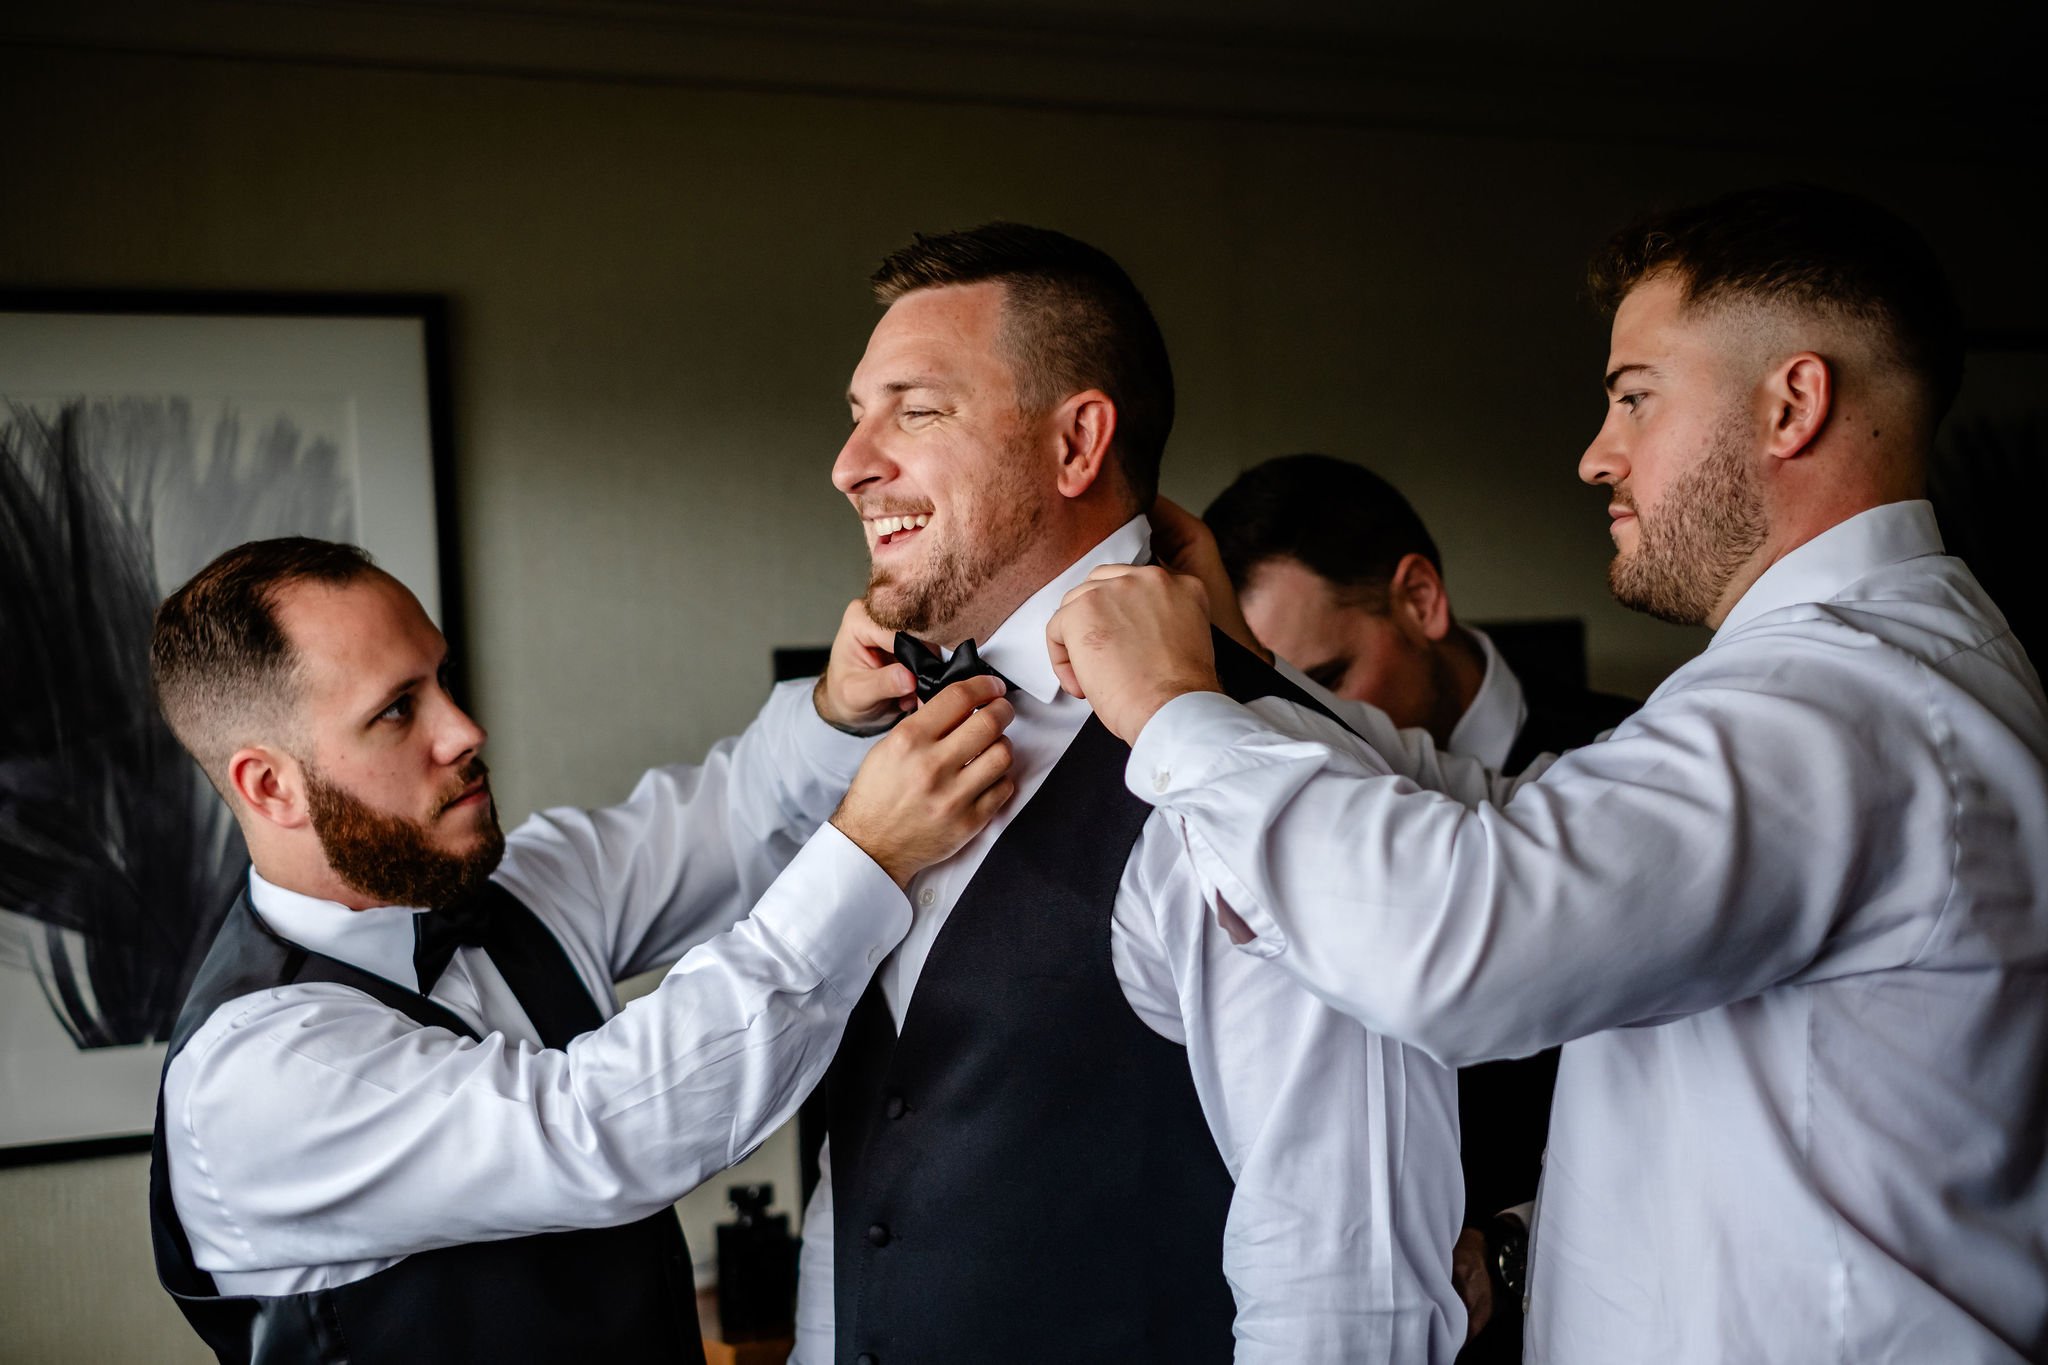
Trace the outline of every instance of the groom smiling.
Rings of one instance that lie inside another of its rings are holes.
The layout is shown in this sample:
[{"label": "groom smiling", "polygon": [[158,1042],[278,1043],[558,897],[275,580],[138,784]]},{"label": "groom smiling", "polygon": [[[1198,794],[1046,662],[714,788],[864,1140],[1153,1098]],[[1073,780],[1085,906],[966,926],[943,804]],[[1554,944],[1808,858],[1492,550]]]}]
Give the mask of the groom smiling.
[{"label": "groom smiling", "polygon": [[[1054,231],[994,224],[915,242],[887,259],[873,281],[885,312],[849,385],[852,428],[832,475],[863,521],[872,563],[867,612],[899,633],[898,656],[951,652],[953,675],[986,666],[1008,680],[1017,797],[977,838],[909,883],[915,923],[854,1012],[831,1075],[826,1175],[806,1219],[798,1361],[1363,1361],[1449,1360],[1464,1324],[1447,1272],[1461,1212],[1452,1075],[1343,1018],[1233,949],[1202,902],[1175,831],[1122,788],[1126,750],[1054,679],[1044,629],[1065,593],[1099,565],[1148,559],[1150,506],[1175,403],[1165,344],[1142,296],[1108,255]],[[1237,689],[1285,726],[1327,725],[1279,675],[1238,654]]]}]

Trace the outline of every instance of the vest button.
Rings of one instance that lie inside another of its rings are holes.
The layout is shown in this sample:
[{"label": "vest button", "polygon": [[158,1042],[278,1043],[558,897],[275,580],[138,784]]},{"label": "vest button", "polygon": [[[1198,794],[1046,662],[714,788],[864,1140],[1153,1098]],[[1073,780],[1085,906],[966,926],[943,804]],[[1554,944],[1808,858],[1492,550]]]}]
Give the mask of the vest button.
[{"label": "vest button", "polygon": [[873,1246],[878,1248],[887,1246],[891,1240],[891,1234],[885,1226],[880,1224],[874,1224],[868,1229],[866,1235],[867,1241]]},{"label": "vest button", "polygon": [[877,1355],[871,1352],[863,1352],[856,1357],[856,1365],[879,1365],[879,1359]]},{"label": "vest button", "polygon": [[906,1111],[907,1107],[901,1096],[892,1094],[887,1098],[884,1108],[885,1117],[892,1120],[901,1118]]}]

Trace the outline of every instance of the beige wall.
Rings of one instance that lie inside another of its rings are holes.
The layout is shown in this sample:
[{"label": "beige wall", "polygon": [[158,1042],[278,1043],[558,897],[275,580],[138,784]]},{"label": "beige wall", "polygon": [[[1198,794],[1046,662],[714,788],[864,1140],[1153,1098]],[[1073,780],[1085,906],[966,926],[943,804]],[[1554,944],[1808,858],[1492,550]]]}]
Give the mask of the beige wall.
[{"label": "beige wall", "polygon": [[[846,417],[839,396],[874,316],[862,283],[877,257],[916,230],[1007,216],[1059,226],[1111,249],[1151,294],[1175,355],[1183,396],[1165,491],[1199,506],[1246,462],[1307,447],[1370,461],[1409,491],[1439,537],[1460,611],[1471,617],[1576,614],[1589,620],[1597,684],[1642,693],[1703,638],[1622,613],[1605,599],[1603,499],[1576,484],[1572,465],[1598,419],[1603,330],[1574,300],[1584,252],[1645,201],[1800,174],[1867,190],[1907,211],[1944,247],[1979,324],[2015,326],[2041,318],[2048,291],[2039,261],[1994,262],[1995,244],[2031,239],[2001,177],[1932,163],[1812,159],[1812,143],[1787,138],[1783,154],[1660,147],[1631,136],[1581,143],[1188,116],[1113,115],[968,104],[0,47],[1,282],[74,286],[432,291],[454,300],[453,377],[470,668],[507,812],[617,798],[648,762],[692,757],[745,722],[764,691],[771,645],[823,641],[862,577],[857,527],[826,478]],[[140,1158],[0,1171],[0,1355],[19,1360],[137,1361],[196,1357],[149,1276]],[[784,1143],[768,1159],[787,1196],[792,1166]],[[718,1200],[693,1205],[697,1249]]]}]

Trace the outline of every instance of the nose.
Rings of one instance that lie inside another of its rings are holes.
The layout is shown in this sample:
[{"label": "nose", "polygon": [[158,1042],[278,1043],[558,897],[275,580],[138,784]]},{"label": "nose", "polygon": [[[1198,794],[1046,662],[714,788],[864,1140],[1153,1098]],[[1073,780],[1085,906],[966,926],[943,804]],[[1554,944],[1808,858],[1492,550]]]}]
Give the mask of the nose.
[{"label": "nose", "polygon": [[487,738],[487,731],[473,719],[445,693],[440,696],[443,709],[435,734],[434,757],[442,766],[452,766],[463,762],[481,750]]},{"label": "nose", "polygon": [[856,423],[836,458],[832,472],[833,485],[841,492],[851,496],[870,484],[887,480],[893,474],[893,466],[868,430],[867,422]]},{"label": "nose", "polygon": [[1628,465],[1620,442],[1613,433],[1611,418],[1595,436],[1579,460],[1577,469],[1578,477],[1589,485],[1605,484],[1612,485],[1620,483],[1627,475]]}]

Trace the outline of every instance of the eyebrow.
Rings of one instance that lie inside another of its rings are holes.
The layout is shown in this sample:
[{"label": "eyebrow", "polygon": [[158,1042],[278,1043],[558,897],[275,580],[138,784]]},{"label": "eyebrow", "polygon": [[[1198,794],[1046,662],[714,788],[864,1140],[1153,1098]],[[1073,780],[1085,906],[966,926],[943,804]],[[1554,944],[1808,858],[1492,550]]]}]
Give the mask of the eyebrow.
[{"label": "eyebrow", "polygon": [[365,727],[375,723],[376,719],[398,699],[420,686],[427,680],[426,675],[418,675],[407,679],[387,691],[373,709],[367,712],[367,718],[364,722]]},{"label": "eyebrow", "polygon": [[[895,395],[914,390],[925,389],[945,390],[948,386],[936,377],[928,376],[915,376],[907,379],[892,381],[881,386],[882,394]],[[845,395],[848,406],[861,406],[860,400],[850,388]]]},{"label": "eyebrow", "polygon": [[445,649],[433,673],[412,676],[397,684],[385,693],[374,709],[367,713],[365,728],[375,723],[376,719],[398,699],[421,686],[432,678],[440,676],[442,672],[450,667],[451,661]]},{"label": "eyebrow", "polygon": [[1605,388],[1611,392],[1623,377],[1638,372],[1642,372],[1652,377],[1661,377],[1661,373],[1655,366],[1645,363],[1630,363],[1619,366],[1605,376]]}]

